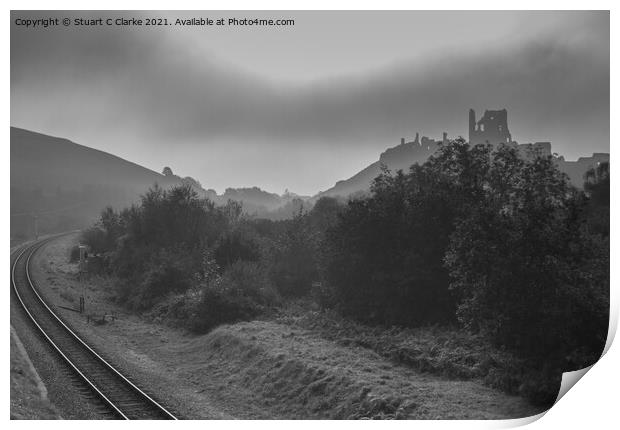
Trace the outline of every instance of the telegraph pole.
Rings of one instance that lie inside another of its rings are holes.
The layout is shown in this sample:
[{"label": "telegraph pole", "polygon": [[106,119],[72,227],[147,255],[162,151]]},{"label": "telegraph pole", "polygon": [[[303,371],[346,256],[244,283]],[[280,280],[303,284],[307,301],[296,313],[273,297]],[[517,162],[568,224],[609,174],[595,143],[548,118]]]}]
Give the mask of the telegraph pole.
[{"label": "telegraph pole", "polygon": [[34,213],[33,212],[34,230],[34,234],[35,240],[38,240],[38,216]]}]

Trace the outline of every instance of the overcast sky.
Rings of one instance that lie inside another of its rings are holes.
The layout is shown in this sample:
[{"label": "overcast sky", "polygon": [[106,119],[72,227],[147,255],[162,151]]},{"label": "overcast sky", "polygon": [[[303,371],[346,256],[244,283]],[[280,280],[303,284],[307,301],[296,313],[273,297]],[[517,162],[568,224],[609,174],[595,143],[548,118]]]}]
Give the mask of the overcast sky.
[{"label": "overcast sky", "polygon": [[480,116],[485,109],[508,109],[509,129],[517,142],[552,141],[553,150],[571,159],[597,152],[609,152],[609,13],[603,12],[214,12],[122,12],[122,16],[144,18],[155,15],[169,18],[261,17],[295,19],[294,27],[72,27],[26,28],[15,25],[15,19],[47,16],[97,18],[121,16],[106,12],[12,12],[11,45],[11,125],[66,138],[84,145],[100,149],[161,172],[166,165],[179,175],[195,177],[206,187],[222,192],[226,187],[254,186],[280,193],[287,189],[304,194],[316,194],[377,160],[381,152],[418,132],[438,139],[445,130],[450,136],[467,135],[468,108],[473,107]]}]

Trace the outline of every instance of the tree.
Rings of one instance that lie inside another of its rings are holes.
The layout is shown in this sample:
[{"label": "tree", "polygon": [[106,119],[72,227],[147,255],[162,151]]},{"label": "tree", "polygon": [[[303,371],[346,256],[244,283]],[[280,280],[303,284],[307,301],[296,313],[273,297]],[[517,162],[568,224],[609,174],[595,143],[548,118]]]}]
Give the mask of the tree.
[{"label": "tree", "polygon": [[314,233],[310,228],[307,222],[307,214],[303,212],[303,207],[300,207],[296,215],[290,220],[282,221],[284,227],[282,232],[276,237],[270,252],[269,258],[273,280],[280,294],[289,297],[300,297],[308,294],[313,281],[318,279],[317,257],[315,251],[316,247]]},{"label": "tree", "polygon": [[385,324],[415,325],[450,321],[456,315],[459,322],[469,329],[486,335],[497,344],[510,349],[519,355],[539,362],[556,372],[589,364],[600,354],[607,333],[609,290],[608,189],[608,167],[590,174],[586,195],[572,187],[550,157],[522,158],[516,150],[507,146],[469,145],[461,139],[444,144],[425,164],[412,166],[409,173],[384,171],[373,183],[370,197],[350,201],[327,236],[327,278],[343,311],[358,318]]},{"label": "tree", "polygon": [[163,168],[162,174],[167,177],[171,176],[175,176],[174,175],[172,171],[171,168],[166,166],[166,167]]},{"label": "tree", "polygon": [[[562,371],[574,370],[592,364],[602,352],[607,332],[609,298],[609,251],[600,235],[593,235],[584,221],[587,202],[582,193],[570,186],[567,177],[557,169],[551,158],[539,157],[529,161],[522,160],[510,148],[501,148],[491,154],[489,167],[484,176],[480,199],[459,216],[444,260],[451,279],[451,287],[460,298],[457,313],[459,321],[471,330],[483,333],[495,342],[532,361],[550,379],[559,380]],[[557,385],[540,395],[546,401],[552,401],[557,393]]]}]

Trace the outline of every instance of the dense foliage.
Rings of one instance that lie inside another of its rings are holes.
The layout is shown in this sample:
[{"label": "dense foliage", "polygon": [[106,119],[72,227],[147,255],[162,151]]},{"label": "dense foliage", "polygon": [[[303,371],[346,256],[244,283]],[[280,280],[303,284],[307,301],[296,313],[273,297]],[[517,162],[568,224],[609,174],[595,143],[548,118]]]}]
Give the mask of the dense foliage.
[{"label": "dense foliage", "polygon": [[601,353],[606,340],[609,307],[609,170],[606,164],[588,174],[585,194],[570,186],[566,177],[556,167],[552,157],[522,156],[509,147],[471,146],[462,141],[455,141],[443,147],[422,166],[414,165],[408,174],[385,172],[374,181],[371,197],[349,203],[339,222],[329,235],[330,260],[326,273],[343,311],[360,319],[386,324],[413,325],[450,321],[454,318],[470,331],[482,334],[495,343],[529,360],[539,373],[538,388],[530,393],[535,400],[547,402],[554,400],[561,372],[583,367],[593,363]]},{"label": "dense foliage", "polygon": [[455,197],[447,187],[440,187],[424,168],[413,166],[410,176],[399,172],[393,176],[386,172],[376,179],[372,187],[373,197],[350,201],[337,226],[329,231],[326,247],[326,276],[343,311],[360,319],[386,324],[417,325],[427,323],[451,321],[454,317],[455,302],[449,291],[448,271],[444,268],[442,259],[453,227]]},{"label": "dense foliage", "polygon": [[117,300],[137,311],[150,311],[154,308],[167,313],[180,324],[198,332],[204,332],[219,324],[253,318],[267,312],[284,297],[300,297],[309,293],[311,285],[318,277],[317,251],[323,232],[334,219],[339,204],[324,199],[318,202],[310,213],[299,211],[293,219],[284,221],[250,220],[243,216],[241,204],[230,200],[226,206],[217,207],[209,200],[199,198],[189,185],[184,185],[165,190],[156,186],[146,193],[139,204],[118,212],[110,208],[104,209],[97,224],[82,232],[81,240],[90,247],[90,271],[100,271],[115,275],[118,279]]}]

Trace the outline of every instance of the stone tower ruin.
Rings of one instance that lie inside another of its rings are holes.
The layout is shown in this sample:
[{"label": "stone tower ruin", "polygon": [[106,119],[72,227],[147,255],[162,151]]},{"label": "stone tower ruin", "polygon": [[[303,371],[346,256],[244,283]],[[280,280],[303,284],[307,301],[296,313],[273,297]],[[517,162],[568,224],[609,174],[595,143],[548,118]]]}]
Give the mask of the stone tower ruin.
[{"label": "stone tower ruin", "polygon": [[512,138],[508,128],[507,119],[507,109],[497,110],[486,110],[483,116],[477,122],[474,109],[469,109],[469,141],[471,145],[480,144],[489,144],[512,143]]}]

